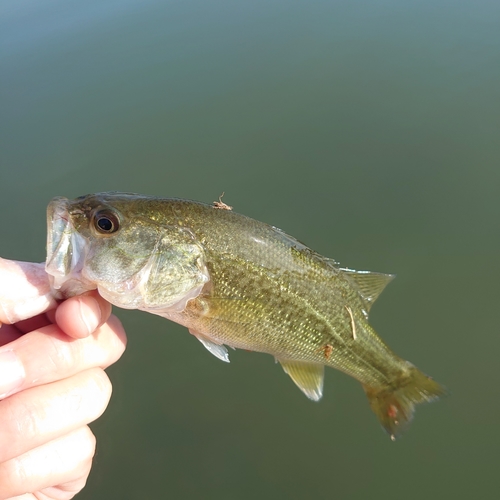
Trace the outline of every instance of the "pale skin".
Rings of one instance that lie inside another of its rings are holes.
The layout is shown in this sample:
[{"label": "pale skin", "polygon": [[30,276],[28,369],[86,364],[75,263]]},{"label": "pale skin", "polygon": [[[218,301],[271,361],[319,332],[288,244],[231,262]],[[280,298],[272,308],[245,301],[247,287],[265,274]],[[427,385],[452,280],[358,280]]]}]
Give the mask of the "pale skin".
[{"label": "pale skin", "polygon": [[111,305],[94,292],[71,298],[59,304],[53,300],[43,264],[22,263],[0,259],[0,382],[0,500],[65,500],[73,498],[84,486],[90,471],[96,445],[95,438],[87,425],[103,414],[111,395],[111,384],[104,370],[119,359],[125,349],[126,337],[121,323],[111,312]]}]

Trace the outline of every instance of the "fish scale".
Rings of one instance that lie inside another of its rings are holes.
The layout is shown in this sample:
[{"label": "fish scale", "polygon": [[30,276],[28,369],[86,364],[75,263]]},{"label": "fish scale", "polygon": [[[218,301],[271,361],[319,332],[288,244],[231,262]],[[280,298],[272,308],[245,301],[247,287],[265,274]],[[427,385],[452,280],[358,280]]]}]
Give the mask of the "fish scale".
[{"label": "fish scale", "polygon": [[[287,290],[287,296],[274,301],[275,294],[269,293],[269,306],[258,314],[252,314],[252,318],[259,317],[261,321],[251,324],[245,323],[238,329],[233,328],[229,336],[220,336],[218,340],[231,345],[244,348],[253,347],[239,338],[246,339],[250,336],[256,341],[255,336],[260,337],[259,350],[277,356],[286,356],[292,349],[296,360],[314,362],[341,369],[349,374],[359,373],[359,365],[366,366],[366,362],[356,354],[356,350],[364,350],[364,344],[353,340],[350,324],[347,318],[347,312],[342,313],[347,319],[332,325],[328,320],[325,312],[321,312],[317,304],[325,304],[333,318],[340,307],[331,306],[331,302],[316,301],[316,308],[307,300],[307,296]],[[223,317],[238,318],[242,309],[235,303],[223,301],[226,310],[216,314],[218,318]],[[363,382],[367,383],[377,379],[377,383],[385,383],[388,379],[372,364],[373,369],[368,373],[364,370]],[[295,321],[290,321],[286,324],[280,324],[279,320],[286,308],[292,311]],[[200,330],[211,330],[210,323],[214,313],[200,319]],[[333,345],[333,353],[329,359],[325,359],[322,348],[327,343]],[[263,283],[255,282],[260,290],[265,289]],[[261,322],[265,319],[270,323],[263,328]],[[281,349],[277,346],[284,342],[288,344]],[[238,276],[234,275],[233,279],[238,282]],[[281,315],[276,315],[276,310],[280,311]],[[383,355],[387,355],[386,348]]]},{"label": "fish scale", "polygon": [[219,202],[214,206],[188,200],[161,198],[125,193],[99,193],[71,200],[56,197],[48,206],[48,235],[46,271],[51,275],[54,292],[61,298],[97,288],[103,297],[120,307],[141,309],[182,324],[213,354],[224,361],[229,361],[227,346],[272,354],[305,395],[317,402],[323,394],[324,365],[335,368],[355,378],[362,384],[372,409],[393,439],[403,431],[411,420],[416,404],[431,401],[444,394],[444,388],[392,352],[368,323],[369,308],[394,276],[342,268],[333,260],[319,255],[299,241],[274,227],[229,210],[227,205]]}]

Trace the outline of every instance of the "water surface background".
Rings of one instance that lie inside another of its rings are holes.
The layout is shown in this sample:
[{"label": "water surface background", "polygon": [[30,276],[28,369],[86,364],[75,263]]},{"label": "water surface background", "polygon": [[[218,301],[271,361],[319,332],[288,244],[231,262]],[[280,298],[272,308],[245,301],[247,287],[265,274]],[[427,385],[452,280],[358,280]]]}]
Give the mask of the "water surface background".
[{"label": "water surface background", "polygon": [[0,5],[1,136],[0,147],[0,256],[41,262],[45,257],[45,206],[54,195],[73,197],[95,191],[118,190],[196,199],[210,203],[224,191],[224,200],[239,212],[277,226],[346,266],[398,274],[371,312],[371,322],[394,350],[446,385],[452,395],[439,403],[420,408],[409,432],[395,444],[382,432],[358,383],[333,370],[327,370],[324,399],[318,404],[308,401],[268,355],[231,351],[231,364],[220,363],[180,326],[142,312],[117,311],[129,334],[129,348],[120,362],[108,370],[115,389],[108,411],[92,427],[98,438],[98,450],[87,488],[77,498],[89,500],[163,498],[192,499],[302,499],[391,500],[494,498],[499,491],[500,397],[498,302],[499,297],[500,79],[500,2],[484,0],[238,1],[202,0],[171,1],[133,0],[107,1],[4,0]]}]

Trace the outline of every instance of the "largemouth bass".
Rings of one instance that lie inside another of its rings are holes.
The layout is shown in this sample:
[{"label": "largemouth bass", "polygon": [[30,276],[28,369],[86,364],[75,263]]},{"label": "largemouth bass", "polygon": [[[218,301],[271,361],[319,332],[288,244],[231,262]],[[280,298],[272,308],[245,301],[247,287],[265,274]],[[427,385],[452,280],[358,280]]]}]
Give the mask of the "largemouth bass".
[{"label": "largemouth bass", "polygon": [[415,367],[392,352],[368,323],[368,313],[373,302],[392,279],[392,275],[342,268],[334,261],[319,255],[297,240],[274,227],[231,211],[222,202],[211,205],[180,199],[165,199],[125,193],[100,193],[69,200],[61,197],[53,199],[48,207],[48,236],[46,270],[51,276],[52,286],[60,299],[97,288],[103,297],[118,307],[143,310],[166,318],[185,326],[214,355],[224,361],[229,361],[227,346],[271,354],[308,398],[317,401],[323,396],[324,365],[336,368],[361,382],[374,412],[393,440],[411,421],[416,404],[434,400],[445,392],[442,387]]}]

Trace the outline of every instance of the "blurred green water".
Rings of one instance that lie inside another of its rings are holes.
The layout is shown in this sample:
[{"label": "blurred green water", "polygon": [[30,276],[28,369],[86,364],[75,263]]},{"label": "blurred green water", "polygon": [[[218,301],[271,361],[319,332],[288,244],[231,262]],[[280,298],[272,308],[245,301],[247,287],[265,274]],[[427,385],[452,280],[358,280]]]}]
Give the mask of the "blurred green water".
[{"label": "blurred green water", "polygon": [[500,168],[500,3],[488,1],[238,1],[5,1],[0,4],[1,135],[0,140],[0,256],[41,262],[45,256],[45,206],[53,195],[75,196],[102,190],[123,190],[212,201],[225,191],[224,200],[240,212],[281,227],[316,250],[354,268],[393,272],[398,275],[372,311],[372,322],[383,338],[399,353],[449,387],[451,398],[418,410],[414,424],[402,440],[392,444],[378,426],[357,383],[330,369],[322,403],[310,403],[293,385],[269,356],[235,351],[229,366],[213,358],[181,327],[143,313],[117,311],[129,334],[129,347],[123,359],[109,370],[115,392],[107,413],[92,426],[98,438],[98,452],[88,486],[78,499],[206,498],[379,499],[495,498],[499,486],[500,404],[498,396],[500,342],[497,325]]}]

